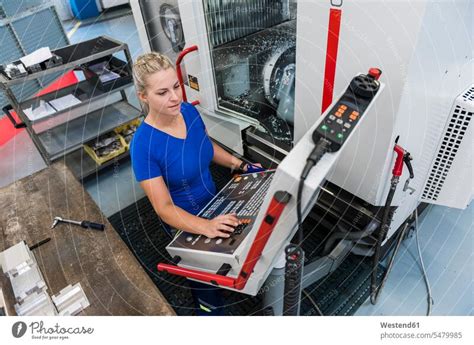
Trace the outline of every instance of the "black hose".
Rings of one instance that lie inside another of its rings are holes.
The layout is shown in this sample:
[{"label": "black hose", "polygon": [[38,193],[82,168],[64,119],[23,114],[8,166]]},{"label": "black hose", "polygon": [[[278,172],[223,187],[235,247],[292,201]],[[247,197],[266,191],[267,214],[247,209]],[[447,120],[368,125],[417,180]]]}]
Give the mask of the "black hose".
[{"label": "black hose", "polygon": [[304,262],[304,252],[298,245],[290,244],[285,249],[286,254],[285,277],[284,297],[283,314],[285,316],[295,316],[299,315],[301,290],[302,271]]},{"label": "black hose", "polygon": [[299,183],[298,185],[296,205],[297,209],[297,244],[301,246],[304,239],[302,225],[302,209],[301,211],[302,194],[304,186],[304,183],[311,170],[320,160],[328,150],[331,144],[327,139],[321,138],[315,146],[315,147],[310,154],[307,159],[306,164],[301,174]]},{"label": "black hose", "polygon": [[371,235],[379,226],[379,222],[376,220],[372,220],[362,231],[352,232],[340,230],[331,235],[326,242],[322,254],[324,256],[328,255],[333,248],[335,242],[339,239],[358,240]]},{"label": "black hose", "polygon": [[371,296],[371,302],[372,304],[376,304],[379,296],[385,284],[389,274],[391,271],[393,266],[394,260],[398,253],[399,249],[404,237],[406,232],[409,227],[409,223],[407,222],[402,230],[399,234],[397,239],[396,244],[394,251],[391,256],[388,264],[387,269],[382,278],[382,280],[380,284],[376,289]]},{"label": "black hose", "polygon": [[387,235],[390,226],[391,220],[391,206],[398,182],[398,178],[394,177],[391,182],[391,186],[388,194],[386,200],[383,212],[382,220],[373,258],[373,266],[371,278],[371,303],[374,304],[374,299],[377,288],[377,282],[378,266],[379,262],[382,243]]},{"label": "black hose", "polygon": [[301,206],[304,183],[311,170],[320,160],[330,148],[331,142],[321,137],[308,157],[300,178],[298,186],[296,203],[297,215],[297,227],[296,244],[291,244],[286,247],[285,286],[284,308],[283,315],[298,315],[299,313],[301,290],[301,283],[304,260],[304,253],[300,246],[303,244],[304,236],[302,227],[303,219]]},{"label": "black hose", "polygon": [[298,245],[302,245],[304,238],[302,226],[302,213],[301,209],[302,193],[304,186],[305,179],[301,178],[298,185],[297,196],[297,206],[296,204],[297,210],[297,237],[296,235]]}]

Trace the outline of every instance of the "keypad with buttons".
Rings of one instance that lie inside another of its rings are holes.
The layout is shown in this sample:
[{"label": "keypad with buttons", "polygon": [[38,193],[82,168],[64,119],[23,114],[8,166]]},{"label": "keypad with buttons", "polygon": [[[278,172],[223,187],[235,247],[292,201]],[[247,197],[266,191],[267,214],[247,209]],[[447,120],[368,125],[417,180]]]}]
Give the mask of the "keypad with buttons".
[{"label": "keypad with buttons", "polygon": [[326,118],[326,120],[322,122],[319,128],[321,134],[323,134],[331,139],[342,143],[349,134],[351,129],[360,117],[360,112],[355,109],[351,106],[346,104],[337,104],[330,112]]},{"label": "keypad with buttons", "polygon": [[228,183],[215,198],[214,201],[209,204],[203,209],[198,216],[211,219],[221,214],[235,213],[239,221],[239,225],[236,226],[232,232],[228,232],[229,237],[217,237],[210,239],[203,235],[190,234],[183,232],[179,234],[173,243],[177,246],[184,247],[188,249],[199,250],[223,253],[233,253],[235,249],[239,246],[251,230],[271,183],[275,171],[267,171],[262,173],[246,174],[238,176]]},{"label": "keypad with buttons", "polygon": [[[362,74],[353,78],[350,85],[342,96],[328,112],[324,119],[312,134],[313,140],[316,144],[323,137],[332,144],[326,150],[333,152],[337,151],[355,128],[363,114],[371,102],[379,88],[378,82],[371,77]],[[370,86],[370,92],[360,92],[361,89],[369,89]]]}]

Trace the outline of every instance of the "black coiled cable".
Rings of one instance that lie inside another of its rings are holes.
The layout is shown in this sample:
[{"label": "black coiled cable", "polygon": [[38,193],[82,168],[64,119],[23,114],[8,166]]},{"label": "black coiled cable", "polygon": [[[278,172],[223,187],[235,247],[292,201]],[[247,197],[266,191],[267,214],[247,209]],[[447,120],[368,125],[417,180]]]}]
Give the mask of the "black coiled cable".
[{"label": "black coiled cable", "polygon": [[300,247],[294,244],[291,244],[286,247],[285,251],[286,255],[285,276],[284,301],[283,310],[283,316],[295,316],[299,315],[302,274],[304,259],[304,252]]}]

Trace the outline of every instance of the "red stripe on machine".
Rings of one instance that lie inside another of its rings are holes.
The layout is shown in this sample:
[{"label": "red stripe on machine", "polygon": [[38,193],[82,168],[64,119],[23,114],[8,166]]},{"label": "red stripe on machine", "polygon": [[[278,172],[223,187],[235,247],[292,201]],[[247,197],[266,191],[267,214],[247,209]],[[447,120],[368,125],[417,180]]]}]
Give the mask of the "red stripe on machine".
[{"label": "red stripe on machine", "polygon": [[340,26],[342,11],[339,9],[330,9],[328,30],[327,43],[325,67],[322,101],[322,106],[321,113],[323,113],[332,102],[333,98],[334,84],[339,38]]}]

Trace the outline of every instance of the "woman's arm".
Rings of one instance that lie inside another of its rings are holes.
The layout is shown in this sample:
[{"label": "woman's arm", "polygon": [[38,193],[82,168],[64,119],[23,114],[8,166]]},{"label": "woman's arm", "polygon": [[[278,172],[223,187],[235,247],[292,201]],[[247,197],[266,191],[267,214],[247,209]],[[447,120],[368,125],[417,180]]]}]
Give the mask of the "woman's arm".
[{"label": "woman's arm", "polygon": [[153,206],[154,209],[163,221],[174,228],[191,233],[202,234],[210,238],[219,237],[223,237],[227,238],[231,235],[227,232],[233,232],[235,227],[240,223],[234,214],[221,215],[210,220],[195,216],[187,212],[174,204],[169,193],[169,191],[162,177],[161,176],[140,182],[141,185]]},{"label": "woman's arm", "polygon": [[236,157],[232,155],[217,144],[213,141],[212,140],[212,144],[214,149],[214,154],[213,161],[219,165],[229,168],[233,170],[238,170],[243,161]]}]

